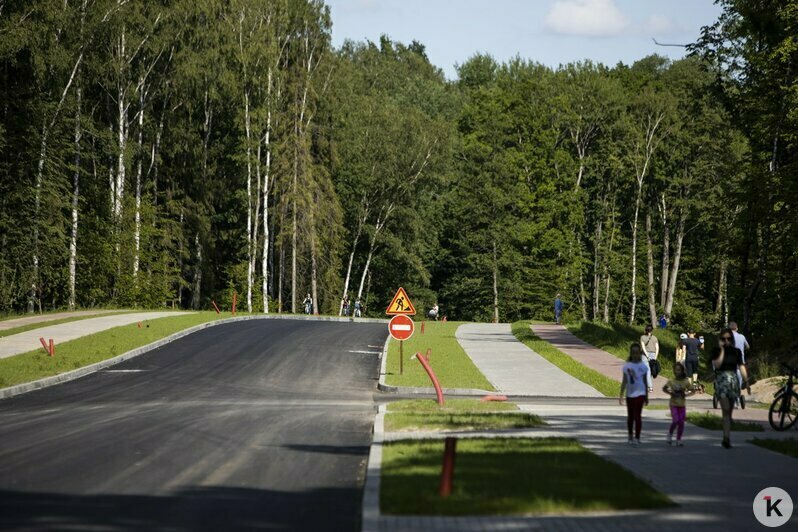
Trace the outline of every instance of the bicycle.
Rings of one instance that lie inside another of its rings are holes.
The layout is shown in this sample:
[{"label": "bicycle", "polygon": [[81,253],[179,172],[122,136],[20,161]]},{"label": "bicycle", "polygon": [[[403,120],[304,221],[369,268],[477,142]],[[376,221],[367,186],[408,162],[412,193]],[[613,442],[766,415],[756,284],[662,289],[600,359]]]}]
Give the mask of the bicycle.
[{"label": "bicycle", "polygon": [[776,431],[785,431],[792,427],[798,420],[798,394],[794,389],[794,384],[793,377],[798,377],[798,370],[785,364],[781,364],[788,371],[788,377],[785,385],[774,394],[775,398],[772,403],[769,410],[769,423]]}]

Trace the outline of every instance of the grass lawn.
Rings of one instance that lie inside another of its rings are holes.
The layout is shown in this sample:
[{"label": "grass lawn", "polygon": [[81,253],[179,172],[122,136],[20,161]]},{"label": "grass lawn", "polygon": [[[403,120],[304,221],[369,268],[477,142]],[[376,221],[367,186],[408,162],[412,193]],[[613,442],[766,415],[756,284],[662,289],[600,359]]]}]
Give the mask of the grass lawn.
[{"label": "grass lawn", "polygon": [[436,401],[428,399],[395,401],[388,405],[388,412],[385,418],[385,431],[416,430],[472,430],[529,428],[546,425],[538,416],[525,412],[520,412],[515,404],[506,402],[491,402],[474,399],[448,399],[443,407],[439,407]]},{"label": "grass lawn", "polygon": [[393,386],[431,387],[432,383],[420,363],[410,358],[417,352],[425,354],[428,348],[432,348],[430,365],[444,388],[473,388],[493,391],[494,389],[474,364],[462,348],[455,337],[455,331],[463,322],[429,322],[425,323],[425,333],[421,335],[421,323],[416,322],[414,335],[404,343],[404,373],[399,375],[399,342],[390,340],[386,369],[386,383]]},{"label": "grass lawn", "polygon": [[763,439],[755,438],[750,442],[761,447],[787,455],[798,459],[798,439],[794,438],[784,439]]},{"label": "grass lawn", "polygon": [[[686,420],[704,429],[722,431],[722,416],[711,413],[688,412]],[[763,432],[764,428],[760,424],[733,420],[732,425],[732,430],[742,432]]]},{"label": "grass lawn", "polygon": [[512,438],[482,439],[458,440],[452,495],[443,499],[437,494],[444,442],[440,440],[400,441],[387,443],[383,450],[380,502],[382,512],[387,514],[422,515],[495,515],[572,513],[609,510],[661,508],[672,505],[669,499],[626,470],[590,452],[574,440],[557,438]]},{"label": "grass lawn", "polygon": [[572,376],[594,388],[604,395],[610,397],[617,397],[620,389],[620,383],[578,362],[556,348],[548,342],[536,336],[530,327],[531,322],[526,320],[512,323],[512,331],[516,338],[547,360]]},{"label": "grass lawn", "polygon": [[139,329],[137,324],[125,325],[56,345],[55,357],[49,357],[41,347],[35,351],[0,359],[0,387],[10,386],[65,372],[107,359],[152,342],[196,325],[226,317],[231,317],[231,313],[222,313],[220,317],[213,311],[143,321],[146,326]]},{"label": "grass lawn", "polygon": [[[624,360],[628,359],[629,347],[630,343],[639,343],[640,336],[644,334],[644,326],[631,326],[627,324],[613,323],[609,324],[589,322],[579,322],[566,325],[569,331],[587,343],[604,350]],[[674,374],[672,369],[675,358],[675,354],[679,339],[679,334],[686,331],[659,328],[654,330],[654,336],[658,338],[660,346],[660,353],[658,359],[661,365],[661,374],[667,378],[671,378]],[[705,383],[705,391],[711,396],[714,392],[713,374],[709,361],[711,347],[717,345],[717,338],[714,333],[698,333],[704,336],[706,349],[700,353],[701,363],[699,378]]]},{"label": "grass lawn", "polygon": [[35,329],[71,322],[113,315],[137,312],[139,312],[134,310],[126,310],[116,311],[109,310],[97,314],[69,317],[42,322],[33,323],[5,330],[0,330],[0,338],[9,336]]}]

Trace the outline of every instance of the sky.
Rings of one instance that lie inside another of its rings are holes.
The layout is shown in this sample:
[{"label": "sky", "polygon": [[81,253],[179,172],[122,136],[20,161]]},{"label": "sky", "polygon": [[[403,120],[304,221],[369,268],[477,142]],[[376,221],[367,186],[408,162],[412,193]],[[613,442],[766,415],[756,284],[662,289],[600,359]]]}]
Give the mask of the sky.
[{"label": "sky", "polygon": [[687,44],[697,39],[701,26],[710,24],[717,19],[721,9],[711,0],[326,0],[331,10],[333,44],[338,48],[346,39],[378,41],[384,33],[394,40],[407,43],[416,40],[424,44],[430,61],[442,68],[448,79],[456,79],[456,65],[464,62],[475,53],[488,53],[499,61],[505,61],[517,55],[553,67],[575,61],[589,59],[612,66],[619,62],[629,64],[649,54],[656,53],[677,59],[684,55],[684,48],[657,46],[652,39],[669,44]]}]

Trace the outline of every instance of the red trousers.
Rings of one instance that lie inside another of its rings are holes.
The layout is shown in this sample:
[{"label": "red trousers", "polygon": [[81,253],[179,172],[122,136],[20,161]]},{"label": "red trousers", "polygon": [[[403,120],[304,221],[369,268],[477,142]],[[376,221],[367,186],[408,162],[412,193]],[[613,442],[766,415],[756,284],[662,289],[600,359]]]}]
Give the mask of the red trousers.
[{"label": "red trousers", "polygon": [[632,438],[633,430],[634,427],[634,436],[637,440],[640,438],[642,423],[642,412],[645,401],[645,396],[641,396],[637,397],[626,397],[627,413],[627,425],[629,438]]}]

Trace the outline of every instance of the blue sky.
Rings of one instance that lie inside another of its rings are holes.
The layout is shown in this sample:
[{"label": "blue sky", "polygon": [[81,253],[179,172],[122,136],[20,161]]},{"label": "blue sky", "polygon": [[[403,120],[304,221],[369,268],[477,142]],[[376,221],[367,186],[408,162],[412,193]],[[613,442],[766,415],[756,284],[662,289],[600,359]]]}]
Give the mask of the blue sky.
[{"label": "blue sky", "polygon": [[455,64],[463,62],[477,52],[486,52],[501,62],[518,55],[553,67],[580,59],[589,59],[611,65],[621,61],[628,64],[653,52],[679,59],[685,52],[682,48],[656,46],[651,37],[662,43],[687,43],[695,40],[701,27],[715,21],[721,10],[710,0],[327,0],[333,19],[333,44],[339,47],[345,39],[378,41],[381,34],[387,34],[394,40],[409,42],[414,39],[424,44],[431,62],[441,67],[449,78],[456,78]]}]

